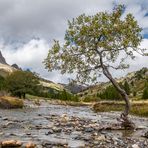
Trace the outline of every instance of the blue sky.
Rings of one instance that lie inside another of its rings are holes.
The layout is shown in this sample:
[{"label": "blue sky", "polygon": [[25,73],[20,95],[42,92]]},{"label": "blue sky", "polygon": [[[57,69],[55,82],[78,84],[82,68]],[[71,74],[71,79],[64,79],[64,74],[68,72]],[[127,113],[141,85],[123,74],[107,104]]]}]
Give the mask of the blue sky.
[{"label": "blue sky", "polygon": [[[64,36],[67,25],[67,20],[75,17],[83,13],[90,15],[94,14],[98,12],[103,11],[111,12],[115,4],[124,4],[126,8],[124,14],[124,16],[129,13],[133,14],[138,22],[139,26],[143,28],[142,34],[144,38],[140,46],[144,48],[148,48],[148,0],[74,0],[76,1],[70,0],[0,0],[0,49],[5,57],[8,63],[11,64],[16,63],[24,69],[29,68],[38,73],[43,77],[51,80],[57,82],[67,82],[67,78],[74,76],[66,75],[62,76],[58,72],[54,72],[50,73],[45,70],[42,62],[47,55],[48,51],[52,44],[52,39],[59,39],[62,43]],[[115,77],[120,77],[131,71],[137,70],[144,66],[148,67],[147,57],[141,57],[137,55],[136,61],[130,61],[131,65],[129,70],[119,72],[115,71],[114,74]],[[104,81],[103,77],[100,81]]]}]

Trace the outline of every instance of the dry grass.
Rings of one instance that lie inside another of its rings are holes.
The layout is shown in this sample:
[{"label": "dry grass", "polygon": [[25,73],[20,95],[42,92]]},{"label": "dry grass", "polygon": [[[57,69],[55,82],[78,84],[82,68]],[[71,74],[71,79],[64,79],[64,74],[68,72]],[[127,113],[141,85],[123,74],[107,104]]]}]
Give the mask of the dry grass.
[{"label": "dry grass", "polygon": [[[124,102],[120,102],[110,101],[111,102],[107,101],[109,102],[101,102],[94,104],[93,108],[95,112],[103,112],[118,111],[123,111],[124,109]],[[148,101],[135,101],[131,103],[131,109],[130,114],[136,115],[139,116],[148,117]]]},{"label": "dry grass", "polygon": [[13,97],[7,96],[2,96],[4,97],[0,97],[0,108],[23,108],[24,105],[23,100]]}]

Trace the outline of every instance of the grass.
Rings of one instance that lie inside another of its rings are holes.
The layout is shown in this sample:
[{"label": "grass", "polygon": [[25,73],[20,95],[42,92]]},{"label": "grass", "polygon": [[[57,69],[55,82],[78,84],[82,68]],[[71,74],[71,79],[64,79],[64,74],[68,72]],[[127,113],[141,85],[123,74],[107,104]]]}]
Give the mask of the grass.
[{"label": "grass", "polygon": [[53,99],[41,97],[31,95],[27,94],[26,97],[28,100],[33,101],[34,101],[35,104],[41,104],[39,103],[43,100],[46,101],[51,104],[62,105],[78,106],[87,106],[92,104],[93,103],[81,102],[67,101],[57,99]]},{"label": "grass", "polygon": [[[125,106],[124,102],[107,101],[106,101],[102,102],[101,102],[94,104],[93,109],[96,112],[103,112],[118,111],[123,111],[124,109],[124,104]],[[130,114],[139,116],[144,117],[148,117],[148,101],[135,101],[131,102],[131,109]]]},{"label": "grass", "polygon": [[1,97],[0,98],[0,108],[4,108],[8,109],[9,108],[23,108],[24,105],[23,100],[19,99],[15,97],[5,96]]}]

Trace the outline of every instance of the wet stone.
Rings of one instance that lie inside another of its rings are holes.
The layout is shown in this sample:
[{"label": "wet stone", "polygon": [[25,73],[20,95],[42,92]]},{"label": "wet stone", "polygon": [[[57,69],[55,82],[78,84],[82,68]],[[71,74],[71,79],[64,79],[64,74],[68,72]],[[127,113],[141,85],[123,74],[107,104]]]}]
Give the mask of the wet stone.
[{"label": "wet stone", "polygon": [[49,135],[54,133],[55,132],[51,129],[49,130],[47,130],[49,131],[45,133],[45,135]]},{"label": "wet stone", "polygon": [[66,148],[68,145],[68,143],[61,141],[59,142],[55,141],[57,142],[51,141],[43,141],[42,144],[43,148],[53,148],[51,147],[56,146]]},{"label": "wet stone", "polygon": [[34,142],[30,142],[26,144],[25,147],[26,148],[36,148],[36,144],[32,143]]},{"label": "wet stone", "polygon": [[144,135],[143,137],[148,138],[148,130]]},{"label": "wet stone", "polygon": [[93,132],[95,130],[92,128],[85,128],[85,130],[83,131],[88,132]]},{"label": "wet stone", "polygon": [[52,127],[53,132],[57,133],[61,133],[62,132],[62,128],[53,127],[53,129]]}]

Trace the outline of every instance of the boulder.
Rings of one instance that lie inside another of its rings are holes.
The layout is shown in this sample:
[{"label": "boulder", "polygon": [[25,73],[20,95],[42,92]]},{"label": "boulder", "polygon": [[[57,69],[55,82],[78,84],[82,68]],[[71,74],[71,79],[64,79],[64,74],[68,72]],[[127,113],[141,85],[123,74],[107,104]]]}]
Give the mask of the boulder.
[{"label": "boulder", "polygon": [[8,148],[11,147],[9,148],[14,147],[20,147],[22,144],[22,142],[15,140],[8,140],[6,141],[2,141],[1,143],[1,147],[4,148]]}]

